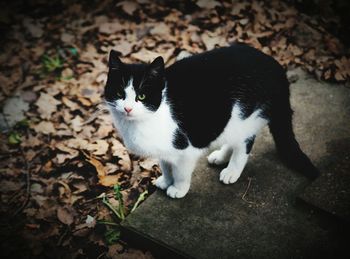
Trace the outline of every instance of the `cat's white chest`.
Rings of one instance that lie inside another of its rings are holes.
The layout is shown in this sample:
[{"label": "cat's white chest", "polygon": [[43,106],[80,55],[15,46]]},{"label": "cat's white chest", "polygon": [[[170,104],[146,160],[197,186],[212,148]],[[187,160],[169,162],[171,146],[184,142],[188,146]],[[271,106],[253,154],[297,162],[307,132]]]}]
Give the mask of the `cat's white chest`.
[{"label": "cat's white chest", "polygon": [[144,120],[137,121],[127,120],[115,113],[113,113],[114,121],[116,127],[129,151],[137,155],[146,156],[157,158],[162,158],[170,155],[174,147],[172,146],[173,135],[177,127],[176,123],[172,120],[168,106],[164,104],[159,107],[158,111],[148,118]]}]

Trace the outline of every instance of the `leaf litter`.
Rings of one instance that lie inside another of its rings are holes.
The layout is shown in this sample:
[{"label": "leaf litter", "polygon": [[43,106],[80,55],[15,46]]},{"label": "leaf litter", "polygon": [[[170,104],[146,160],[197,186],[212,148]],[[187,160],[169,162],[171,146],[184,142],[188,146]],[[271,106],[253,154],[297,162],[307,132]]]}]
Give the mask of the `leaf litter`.
[{"label": "leaf litter", "polygon": [[[25,5],[32,13],[25,10],[18,12],[3,21],[9,29],[2,40],[2,48],[0,52],[0,100],[2,113],[0,121],[2,133],[0,137],[1,189],[1,232],[2,248],[6,255],[25,257],[29,256],[82,258],[153,258],[150,252],[135,249],[120,240],[119,221],[134,209],[155,190],[153,182],[161,173],[156,160],[141,158],[129,153],[115,130],[102,98],[106,77],[108,52],[113,49],[119,52],[122,59],[128,62],[149,62],[159,55],[163,56],[167,65],[187,56],[236,42],[245,42],[274,57],[287,69],[299,66],[313,74],[319,79],[349,84],[350,74],[350,59],[349,50],[322,26],[323,22],[300,13],[293,7],[282,1],[214,1],[192,0],[167,3],[144,0],[118,2],[106,0],[84,5],[78,1],[56,1],[38,4],[34,1]],[[28,122],[24,125],[16,125],[23,120]]]}]

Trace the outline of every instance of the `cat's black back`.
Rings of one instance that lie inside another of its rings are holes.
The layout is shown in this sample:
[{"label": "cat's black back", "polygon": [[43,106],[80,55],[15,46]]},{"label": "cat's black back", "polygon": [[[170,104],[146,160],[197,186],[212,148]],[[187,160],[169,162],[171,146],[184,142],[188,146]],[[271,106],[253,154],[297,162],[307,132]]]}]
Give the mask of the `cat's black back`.
[{"label": "cat's black back", "polygon": [[233,105],[238,101],[242,109],[242,119],[246,118],[257,109],[261,109],[263,117],[269,120],[275,101],[281,98],[289,102],[289,91],[284,69],[271,57],[255,49],[243,44],[236,44],[229,47],[217,49],[180,60],[166,69],[165,74],[167,82],[167,98],[172,108],[173,115],[193,146],[200,148],[206,147],[222,133],[231,116]]}]

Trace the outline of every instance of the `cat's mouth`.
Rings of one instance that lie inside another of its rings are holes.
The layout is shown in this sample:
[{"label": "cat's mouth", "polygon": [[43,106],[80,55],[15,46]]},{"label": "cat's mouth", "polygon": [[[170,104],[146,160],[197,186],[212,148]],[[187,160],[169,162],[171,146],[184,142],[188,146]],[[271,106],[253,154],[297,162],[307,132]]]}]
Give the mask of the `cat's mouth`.
[{"label": "cat's mouth", "polygon": [[131,114],[131,113],[124,112],[123,114],[125,119],[130,120],[135,120],[136,118],[135,114]]}]

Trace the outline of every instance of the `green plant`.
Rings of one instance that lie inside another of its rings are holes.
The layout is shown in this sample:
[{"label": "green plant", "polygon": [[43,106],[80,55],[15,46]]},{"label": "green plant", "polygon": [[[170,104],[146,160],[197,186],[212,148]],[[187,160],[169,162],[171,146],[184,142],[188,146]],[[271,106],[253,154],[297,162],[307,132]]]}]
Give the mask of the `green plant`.
[{"label": "green plant", "polygon": [[[123,196],[121,192],[121,186],[117,184],[113,187],[114,194],[114,198],[118,201],[118,206],[116,207],[111,204],[108,200],[105,193],[104,193],[97,198],[102,198],[102,202],[110,209],[117,218],[121,221],[125,219],[125,209],[123,200]],[[105,233],[105,237],[106,241],[109,245],[114,243],[118,241],[120,237],[120,231],[119,226],[120,228],[119,222],[117,223],[106,221],[100,220],[96,223],[107,225],[108,227]],[[147,190],[140,194],[140,195],[130,211],[131,214],[147,196],[145,195],[149,195]]]},{"label": "green plant", "polygon": [[105,233],[104,235],[107,243],[108,245],[112,245],[112,244],[117,242],[118,240],[119,242],[120,236],[120,229],[115,227],[113,228],[108,228]]},{"label": "green plant", "polygon": [[20,132],[27,128],[29,125],[29,123],[27,119],[22,119],[24,120],[19,121],[15,124],[11,130],[8,135],[8,143],[12,145],[20,144],[21,143],[22,135]]},{"label": "green plant", "polygon": [[8,142],[9,144],[14,145],[19,144],[21,141],[21,135],[16,131],[11,131],[9,134],[8,138]]},{"label": "green plant", "polygon": [[42,64],[43,72],[46,74],[53,73],[51,72],[57,71],[63,68],[63,61],[59,55],[57,55],[57,54],[51,57],[46,54],[44,54],[42,58]]},{"label": "green plant", "polygon": [[[122,198],[122,194],[120,192],[120,186],[118,190],[118,188],[116,188],[116,184],[114,187],[115,194],[115,198],[119,201],[118,206],[117,208],[110,204],[106,197],[106,196],[104,193],[102,196],[101,195],[103,204],[104,204],[116,215],[119,220],[123,220],[125,218],[124,209]],[[116,191],[117,190],[117,193]]]}]

